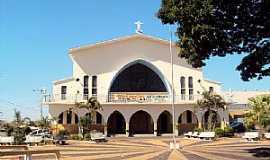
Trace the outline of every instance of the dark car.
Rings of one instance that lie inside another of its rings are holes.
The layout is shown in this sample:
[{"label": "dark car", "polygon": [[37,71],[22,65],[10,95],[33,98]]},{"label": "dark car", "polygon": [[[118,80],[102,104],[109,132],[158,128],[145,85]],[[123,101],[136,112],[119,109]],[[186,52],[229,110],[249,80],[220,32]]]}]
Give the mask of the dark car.
[{"label": "dark car", "polygon": [[230,126],[234,131],[235,132],[240,133],[241,132],[245,132],[245,127],[243,123],[243,122],[236,121],[232,121],[230,124]]},{"label": "dark car", "polygon": [[66,143],[67,137],[68,136],[62,135],[59,135],[55,136],[53,142],[54,140],[55,145],[56,144],[64,145],[68,143]]}]

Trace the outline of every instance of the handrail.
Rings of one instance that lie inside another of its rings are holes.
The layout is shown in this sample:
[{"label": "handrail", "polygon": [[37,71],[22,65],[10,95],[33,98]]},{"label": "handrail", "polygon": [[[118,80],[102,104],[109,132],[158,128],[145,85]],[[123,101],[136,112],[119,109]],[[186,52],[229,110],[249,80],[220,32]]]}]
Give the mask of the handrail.
[{"label": "handrail", "polygon": [[[101,103],[130,103],[170,103],[171,101],[171,95],[167,92],[111,92],[106,95],[99,95],[101,94],[96,95],[96,96]],[[87,98],[91,97],[91,95],[73,94],[67,94],[63,96],[63,95],[59,94],[55,94],[52,96],[46,97],[44,102],[47,103],[54,102],[69,103],[82,102],[87,100]],[[197,100],[201,98],[201,95],[175,95],[175,103],[191,102],[195,102]]]}]

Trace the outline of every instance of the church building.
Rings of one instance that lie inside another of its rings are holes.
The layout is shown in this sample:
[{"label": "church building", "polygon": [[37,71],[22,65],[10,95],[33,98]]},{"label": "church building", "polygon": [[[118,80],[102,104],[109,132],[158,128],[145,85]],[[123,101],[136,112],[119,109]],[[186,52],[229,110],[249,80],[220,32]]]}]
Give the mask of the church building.
[{"label": "church building", "polygon": [[[57,118],[57,123],[62,124],[70,133],[74,133],[78,132],[78,128],[79,118],[87,114],[87,110],[74,108],[76,102],[84,102],[91,97],[96,97],[101,104],[103,109],[95,113],[93,119],[93,127],[104,132],[107,136],[114,136],[121,135],[126,136],[149,135],[161,135],[172,134],[174,126],[175,128],[175,134],[179,135],[185,132],[202,127],[206,123],[208,114],[206,111],[195,108],[196,101],[202,97],[201,95],[205,90],[223,95],[221,89],[221,83],[205,79],[203,75],[202,69],[193,67],[187,63],[185,59],[177,57],[178,49],[175,43],[172,43],[170,48],[170,41],[147,35],[142,32],[138,23],[136,33],[126,36],[70,49],[68,53],[73,63],[73,73],[71,77],[53,82],[53,92],[50,98],[45,102],[48,106],[50,116]],[[227,110],[220,109],[215,111],[217,114],[219,127],[223,127],[229,123],[229,114]],[[172,99],[174,102],[174,116],[172,108]],[[173,61],[171,61],[171,52],[173,56]],[[173,121],[176,123],[173,127]]]}]

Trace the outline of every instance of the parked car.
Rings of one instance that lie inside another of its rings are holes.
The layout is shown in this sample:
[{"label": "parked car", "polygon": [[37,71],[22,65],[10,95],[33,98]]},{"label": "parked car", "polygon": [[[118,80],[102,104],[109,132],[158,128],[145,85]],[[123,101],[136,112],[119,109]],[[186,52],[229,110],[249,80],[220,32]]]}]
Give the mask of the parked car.
[{"label": "parked car", "polygon": [[245,128],[244,123],[236,120],[235,120],[230,123],[230,127],[233,128],[234,132],[239,132],[237,133],[241,132],[245,132]]},{"label": "parked car", "polygon": [[32,136],[41,136],[45,138],[51,138],[52,137],[52,133],[47,129],[39,129],[35,130],[27,135]]},{"label": "parked car", "polygon": [[0,137],[3,136],[3,137],[7,136],[7,132],[6,129],[1,128],[0,131]]},{"label": "parked car", "polygon": [[59,134],[61,135],[58,135],[54,136],[53,140],[54,144],[56,144],[65,145],[66,143],[66,141],[68,137],[65,135]]}]

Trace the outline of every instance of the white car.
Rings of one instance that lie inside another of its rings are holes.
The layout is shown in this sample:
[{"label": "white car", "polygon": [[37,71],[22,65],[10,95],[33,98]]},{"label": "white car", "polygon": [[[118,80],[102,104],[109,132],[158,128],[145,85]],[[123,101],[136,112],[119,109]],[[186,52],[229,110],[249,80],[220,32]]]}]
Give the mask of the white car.
[{"label": "white car", "polygon": [[51,132],[47,129],[37,129],[39,130],[32,131],[32,132],[27,135],[30,136],[41,136],[45,138],[51,138],[52,136]]}]

